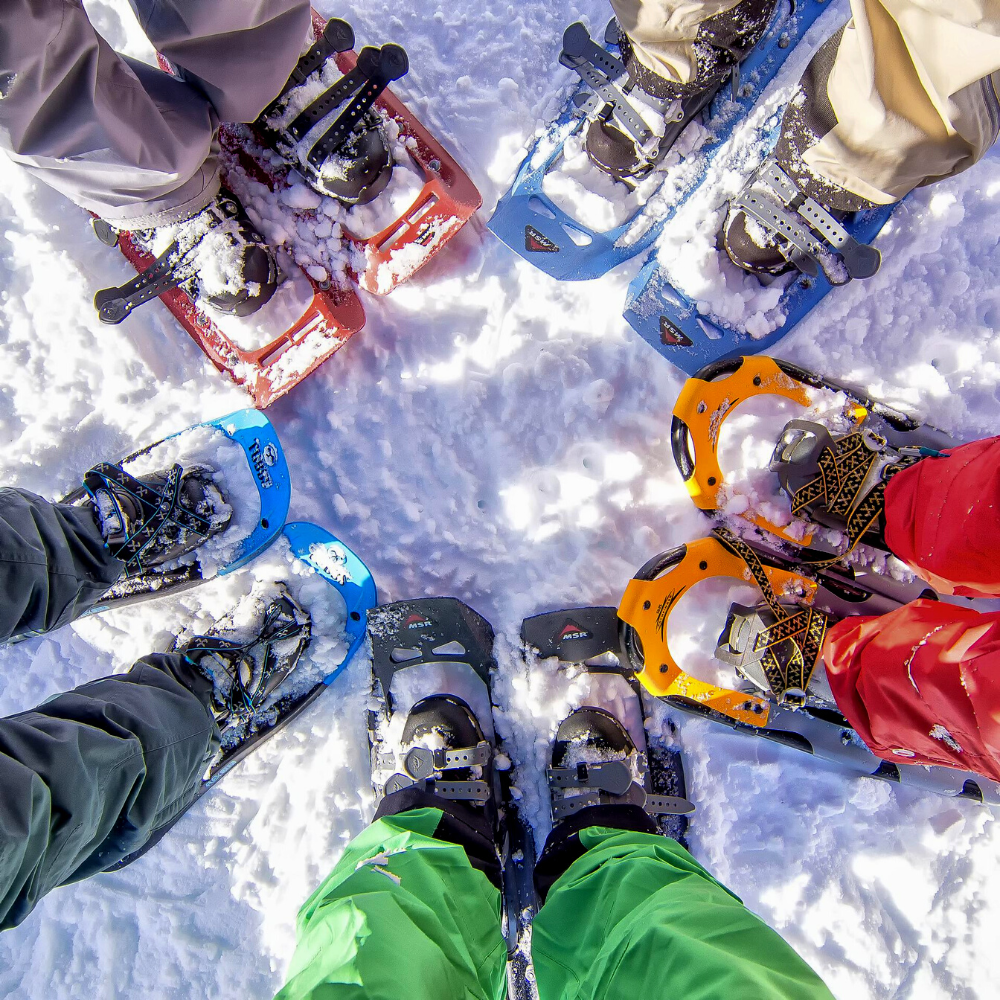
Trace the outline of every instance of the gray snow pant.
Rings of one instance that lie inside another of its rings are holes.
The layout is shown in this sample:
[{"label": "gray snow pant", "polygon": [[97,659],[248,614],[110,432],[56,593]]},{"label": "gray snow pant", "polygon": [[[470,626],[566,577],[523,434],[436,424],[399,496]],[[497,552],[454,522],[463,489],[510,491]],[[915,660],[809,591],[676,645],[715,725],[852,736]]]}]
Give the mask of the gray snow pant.
[{"label": "gray snow pant", "polygon": [[[0,928],[15,926],[28,915],[39,898],[53,888],[99,872],[131,854],[187,806],[199,784],[207,757],[216,749],[217,732],[210,709],[211,684],[178,654],[153,654],[138,661],[128,673],[94,681],[47,701],[36,709],[0,721]],[[109,555],[89,510],[51,503],[26,492],[5,488],[0,491],[0,639],[23,632],[53,628],[83,613],[121,573],[122,563]]]},{"label": "gray snow pant", "polygon": [[177,221],[201,210],[214,198],[219,186],[215,131],[219,121],[251,122],[281,90],[304,47],[310,23],[309,0],[129,0],[150,42],[185,74],[182,80],[114,52],[92,27],[79,0],[1,0],[0,5],[0,147],[39,178],[81,206],[119,227],[146,228]]}]

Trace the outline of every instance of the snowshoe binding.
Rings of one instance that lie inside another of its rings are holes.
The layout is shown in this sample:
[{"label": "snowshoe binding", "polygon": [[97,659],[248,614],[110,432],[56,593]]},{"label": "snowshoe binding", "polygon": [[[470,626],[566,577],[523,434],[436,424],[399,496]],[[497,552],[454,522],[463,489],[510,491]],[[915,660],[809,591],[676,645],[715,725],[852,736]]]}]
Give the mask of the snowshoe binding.
[{"label": "snowshoe binding", "polygon": [[[738,72],[739,63],[757,44],[773,16],[777,0],[743,0],[734,8],[707,20],[700,27],[696,44],[699,60],[694,81],[682,84],[660,76],[639,59],[629,35],[615,19],[610,22],[605,33],[605,42],[619,49],[619,59],[595,43],[579,21],[565,31],[560,62],[577,72],[595,94],[587,101],[578,101],[578,107],[592,117],[586,136],[586,149],[592,162],[620,182],[644,175],[663,159],[687,125],[703,112],[728,79]],[[663,124],[651,129],[645,119],[659,116]]]},{"label": "snowshoe binding", "polygon": [[[794,558],[826,564],[845,560],[860,543],[886,550],[884,536],[884,491],[889,478],[923,458],[936,455],[955,443],[943,432],[872,398],[862,389],[818,375],[782,360],[758,355],[720,361],[706,367],[686,381],[674,408],[670,434],[673,458],[697,507],[718,517],[735,496],[719,463],[719,442],[723,425],[748,399],[763,395],[779,396],[808,409],[822,390],[839,395],[828,397],[837,410],[824,418],[830,425],[812,420],[792,419],[780,434],[770,465],[790,503],[791,523],[778,523],[768,498],[746,497],[741,517],[798,549]],[[817,528],[831,529],[847,539],[833,550],[817,534]]]},{"label": "snowshoe binding", "polygon": [[[872,277],[881,265],[881,254],[876,248],[856,240],[845,226],[851,213],[836,210],[818,201],[799,187],[775,156],[765,161],[731,204],[723,226],[721,242],[731,261],[739,267],[767,279],[795,270],[814,278],[822,272],[832,286],[844,284],[851,280]],[[874,210],[877,206],[865,201],[857,210]]]},{"label": "snowshoe binding", "polygon": [[[137,307],[175,288],[181,288],[193,300],[198,300],[220,313],[244,318],[261,309],[272,297],[278,285],[278,270],[274,253],[250,220],[237,197],[223,188],[211,204],[190,219],[157,229],[129,232],[129,239],[139,251],[158,255],[149,267],[121,286],[97,291],[94,301],[101,322],[119,324]],[[105,245],[116,246],[122,234],[101,219],[94,219],[95,234]]]},{"label": "snowshoe binding", "polygon": [[350,206],[370,203],[385,189],[391,178],[394,160],[381,116],[372,105],[391,82],[404,76],[409,68],[405,50],[396,44],[362,48],[354,68],[341,77],[333,55],[353,49],[355,32],[345,20],[331,19],[310,49],[303,55],[279,96],[261,114],[256,126],[285,160],[320,194],[331,196]]},{"label": "snowshoe binding", "polygon": [[[828,627],[851,615],[883,615],[918,597],[937,597],[920,584],[904,584],[885,576],[837,567],[822,568],[789,561],[768,548],[748,541],[723,528],[709,536],[649,559],[628,585],[617,613],[622,622],[622,653],[645,689],[674,707],[722,724],[738,732],[763,737],[868,775],[947,795],[956,795],[1000,805],[1000,785],[979,775],[944,767],[888,762],[872,753],[838,710],[826,680],[821,656]],[[716,658],[735,667],[738,683],[728,687],[702,680],[686,672],[670,650],[671,617],[682,597],[704,579],[731,578],[734,586],[752,584],[761,594],[757,603],[731,605],[716,648]]]},{"label": "snowshoe binding", "polygon": [[279,689],[295,668],[310,639],[311,624],[309,614],[296,603],[283,585],[278,584],[268,593],[256,591],[243,600],[233,612],[216,622],[209,632],[186,641],[178,649],[212,684],[212,707],[220,731],[223,750],[218,765],[225,762],[227,748],[235,748],[243,737],[252,732],[258,717],[281,699]]},{"label": "snowshoe binding", "polygon": [[195,549],[211,536],[220,534],[229,526],[233,511],[214,482],[213,470],[197,465],[185,469],[176,464],[169,470],[135,478],[116,465],[101,463],[87,472],[84,483],[93,503],[102,534],[111,553],[126,563],[126,573],[136,573],[175,560]]},{"label": "snowshoe binding", "polygon": [[685,844],[688,818],[695,808],[687,799],[683,765],[679,751],[672,745],[674,732],[670,720],[664,720],[664,731],[654,734],[646,730],[653,716],[631,669],[621,664],[617,615],[614,607],[569,609],[535,616],[522,623],[522,640],[528,653],[537,658],[536,669],[544,669],[552,657],[566,682],[568,695],[578,706],[556,729],[547,776],[553,825],[591,806],[633,806],[643,810],[656,822],[661,832]]}]

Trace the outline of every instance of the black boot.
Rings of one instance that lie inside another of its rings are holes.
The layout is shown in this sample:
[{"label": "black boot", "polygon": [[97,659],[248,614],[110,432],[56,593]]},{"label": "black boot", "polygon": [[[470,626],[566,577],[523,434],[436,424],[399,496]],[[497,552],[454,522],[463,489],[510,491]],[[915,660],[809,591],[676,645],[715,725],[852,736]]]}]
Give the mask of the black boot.
[{"label": "black boot", "polygon": [[[799,90],[786,107],[776,148],[728,211],[721,235],[722,244],[733,264],[761,276],[775,276],[797,269],[812,275],[818,274],[817,261],[834,285],[850,278],[865,278],[877,272],[881,257],[871,248],[862,246],[853,258],[849,243],[842,269],[834,258],[843,251],[836,236],[831,244],[829,235],[858,212],[873,209],[875,204],[813,173],[804,162],[803,155],[838,124],[827,94],[827,83],[840,42],[842,28],[815,54],[800,83]],[[811,255],[789,237],[789,230],[776,218],[784,210],[790,211],[793,222],[802,228],[797,243],[813,240],[816,244]],[[797,210],[810,198],[829,219],[819,223],[815,217],[809,223]],[[739,203],[749,194],[756,197],[758,211],[763,211],[765,219],[750,216]]]},{"label": "black boot", "polygon": [[385,189],[391,179],[393,164],[391,144],[382,115],[371,105],[389,82],[404,75],[409,67],[406,53],[398,44],[362,48],[355,68],[342,77],[334,55],[354,47],[354,31],[347,22],[331,18],[321,36],[301,59],[277,98],[264,110],[255,125],[279,154],[320,194],[334,197],[348,206],[370,203]]},{"label": "black boot", "polygon": [[214,480],[214,472],[206,466],[195,465],[183,470],[179,464],[170,469],[136,478],[123,471],[120,466],[102,463],[86,473],[84,484],[93,505],[100,530],[111,553],[125,562],[131,574],[173,561],[199,547],[209,538],[224,532],[231,522],[232,510]]},{"label": "black boot", "polygon": [[607,710],[588,706],[579,708],[561,723],[556,733],[548,775],[553,826],[535,870],[536,889],[543,900],[553,882],[586,850],[579,840],[580,829],[595,825],[655,834],[661,832],[654,816],[684,815],[694,811],[694,805],[685,798],[672,795],[655,795],[648,792],[648,766],[645,753],[640,753],[624,725]]},{"label": "black boot", "polygon": [[309,614],[292,598],[283,585],[277,584],[251,593],[229,614],[214,624],[208,633],[187,640],[176,649],[212,684],[211,705],[222,734],[222,747],[226,751],[252,730],[258,716],[264,717],[278,707],[288,680],[310,640],[311,624]]},{"label": "black boot", "polygon": [[[705,108],[734,70],[759,41],[771,20],[777,0],[742,0],[735,7],[703,22],[700,27],[696,44],[698,64],[694,80],[685,84],[671,81],[657,74],[638,59],[632,42],[624,30],[616,23],[618,48],[632,85],[659,105],[673,105],[674,120],[665,122],[665,133],[657,142],[656,159],[662,158],[689,122]],[[592,122],[587,133],[586,146],[589,157],[597,166],[619,180],[641,176],[656,164],[638,148],[634,140],[617,126],[612,117],[605,115]]]}]

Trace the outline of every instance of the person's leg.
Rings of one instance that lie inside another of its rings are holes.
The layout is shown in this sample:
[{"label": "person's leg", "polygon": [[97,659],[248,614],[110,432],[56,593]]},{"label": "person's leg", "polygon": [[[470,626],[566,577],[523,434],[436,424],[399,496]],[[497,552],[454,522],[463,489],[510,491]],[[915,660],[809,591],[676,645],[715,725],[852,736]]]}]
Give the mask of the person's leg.
[{"label": "person's leg", "polygon": [[353,840],[333,870],[299,911],[297,946],[279,1000],[350,998],[354,1000],[467,1000],[502,1000],[506,995],[506,946],[501,931],[500,873],[490,825],[470,807],[415,788],[407,788],[384,797],[372,825]]},{"label": "person's leg", "polygon": [[831,628],[823,648],[823,658],[832,693],[841,712],[875,754],[895,763],[936,764],[973,771],[1000,781],[1000,613],[983,613],[967,608],[924,598],[880,617],[849,617]]},{"label": "person's leg", "polygon": [[74,882],[108,868],[142,846],[151,834],[183,810],[198,786],[208,756],[214,750],[217,731],[209,706],[212,685],[179,654],[157,654],[140,659],[128,673],[94,681],[51,699],[34,710],[0,720],[0,914],[0,928],[12,927],[24,920],[39,899],[56,886]]},{"label": "person's leg", "polygon": [[575,1000],[600,996],[612,1000],[684,998],[694,1000],[833,1000],[829,991],[813,971],[780,936],[744,907],[738,898],[718,882],[678,843],[655,832],[655,825],[640,807],[592,806],[561,822],[551,833],[536,869],[536,882],[544,902],[532,925],[531,951],[540,1000]]},{"label": "person's leg", "polygon": [[992,437],[950,449],[944,456],[926,458],[892,476],[885,489],[885,542],[890,550],[913,568],[939,592],[971,597],[1000,597],[1000,563],[995,556],[1000,547],[1000,437]]},{"label": "person's leg", "polygon": [[91,506],[81,507],[52,503],[26,491],[0,488],[0,643],[20,634],[52,630],[84,614],[122,574],[125,565],[107,549]]},{"label": "person's leg", "polygon": [[129,0],[151,44],[206,95],[221,121],[253,122],[282,89],[310,39],[311,12],[309,0],[213,0]]},{"label": "person's leg", "polygon": [[898,201],[915,187],[958,173],[975,163],[994,142],[1000,129],[1000,105],[996,89],[1000,82],[1000,4],[995,0],[972,0],[948,5],[934,0],[851,0],[853,19],[818,52],[803,80],[804,99],[792,102],[783,125],[777,158],[790,164],[793,178],[830,207],[847,210],[859,208],[858,198],[881,205]]},{"label": "person's leg", "polygon": [[638,62],[658,76],[677,84],[692,84],[699,75],[699,68],[704,73],[705,45],[696,43],[703,42],[706,30],[711,30],[712,19],[730,21],[723,17],[739,4],[741,0],[610,0],[618,24],[629,40],[631,51]]},{"label": "person's leg", "polygon": [[78,0],[9,0],[0,6],[0,148],[38,177],[76,203],[121,228],[149,228],[195,214],[209,204],[218,190],[217,164],[212,144],[217,120],[210,104],[196,89],[152,67],[118,56],[94,30]]}]

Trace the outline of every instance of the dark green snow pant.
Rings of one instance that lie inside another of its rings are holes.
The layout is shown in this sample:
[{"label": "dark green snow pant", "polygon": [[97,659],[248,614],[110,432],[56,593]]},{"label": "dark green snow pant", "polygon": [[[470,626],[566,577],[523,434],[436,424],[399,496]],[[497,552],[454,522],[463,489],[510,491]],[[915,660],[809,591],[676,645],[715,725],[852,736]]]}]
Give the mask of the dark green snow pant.
[{"label": "dark green snow pant", "polygon": [[52,698],[34,710],[0,720],[0,930],[19,924],[30,912],[40,897],[55,887],[80,880],[114,865],[142,847],[151,835],[185,809],[199,785],[207,757],[217,746],[218,733],[209,707],[212,686],[179,654],[153,654],[138,661],[128,673],[97,680]]},{"label": "dark green snow pant", "polygon": [[[584,811],[570,836],[557,828],[538,864],[551,880],[539,886],[546,899],[532,925],[531,950],[540,1000],[833,1000],[823,982],[784,941],[711,876],[676,842],[643,830],[645,822],[630,822],[640,830],[585,825]],[[500,1000],[506,996],[505,947],[500,928],[500,891],[470,860],[451,819],[438,808],[425,807],[379,818],[353,841],[332,872],[300,910],[298,943],[280,1000]],[[569,864],[555,877],[554,865]]]},{"label": "dark green snow pant", "polygon": [[91,508],[52,503],[26,491],[3,487],[0,491],[0,642],[25,633],[50,631],[80,616],[121,576],[125,565],[108,552]]},{"label": "dark green snow pant", "polygon": [[[54,887],[79,880],[115,864],[139,848],[188,804],[200,781],[207,755],[215,749],[217,732],[210,710],[211,685],[178,654],[155,654],[139,660],[127,674],[97,680],[52,698],[34,710],[0,720],[0,929],[17,925],[28,915],[39,898]],[[21,633],[50,630],[83,614],[120,575],[124,564],[109,555],[90,509],[51,503],[24,491],[0,488],[0,642]]]}]

